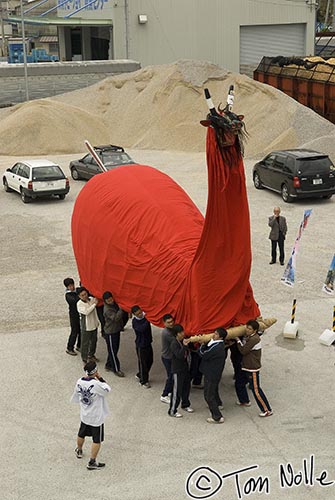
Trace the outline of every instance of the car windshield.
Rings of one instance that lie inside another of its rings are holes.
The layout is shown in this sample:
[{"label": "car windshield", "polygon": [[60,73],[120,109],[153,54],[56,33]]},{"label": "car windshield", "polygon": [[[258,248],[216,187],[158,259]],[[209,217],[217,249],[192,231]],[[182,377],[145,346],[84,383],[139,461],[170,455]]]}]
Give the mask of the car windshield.
[{"label": "car windshield", "polygon": [[62,171],[59,167],[55,165],[56,166],[49,166],[34,168],[32,170],[32,180],[35,181],[43,181],[48,180],[63,179],[64,175]]},{"label": "car windshield", "polygon": [[320,157],[310,158],[305,158],[297,159],[297,168],[298,174],[311,174],[316,173],[320,171],[324,173],[329,171],[329,169],[331,162],[328,156],[324,156]]},{"label": "car windshield", "polygon": [[103,153],[102,158],[102,160],[105,166],[108,170],[111,169],[116,166],[134,163],[133,161],[128,154],[123,152],[117,153],[110,153],[106,152],[108,153]]}]

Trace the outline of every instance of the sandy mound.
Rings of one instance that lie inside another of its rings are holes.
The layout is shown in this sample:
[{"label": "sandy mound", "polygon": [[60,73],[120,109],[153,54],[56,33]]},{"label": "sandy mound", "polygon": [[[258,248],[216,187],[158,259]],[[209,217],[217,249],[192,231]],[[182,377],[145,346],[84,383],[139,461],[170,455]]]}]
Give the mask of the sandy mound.
[{"label": "sandy mound", "polygon": [[199,125],[199,121],[206,115],[207,110],[203,95],[203,88],[208,87],[216,105],[220,102],[225,102],[228,88],[232,82],[235,86],[235,106],[234,111],[245,115],[245,121],[250,137],[246,147],[246,156],[259,156],[275,148],[296,147],[317,137],[328,135],[335,131],[335,126],[315,113],[276,89],[253,80],[246,76],[226,71],[218,66],[206,62],[185,60],[174,64],[148,67],[133,73],[108,78],[90,87],[56,97],[59,101],[76,105],[102,117],[110,124],[111,142],[133,148],[201,151],[205,149],[205,129]]},{"label": "sandy mound", "polygon": [[184,60],[170,65],[150,66],[136,72],[110,77],[90,87],[42,101],[34,101],[14,108],[2,118],[0,113],[1,151],[5,154],[32,154],[65,153],[85,151],[83,140],[87,137],[94,145],[109,142],[132,148],[191,151],[204,151],[206,131],[198,122],[206,116],[208,110],[203,95],[203,88],[209,87],[215,104],[225,103],[229,85],[234,83],[236,96],[234,112],[245,115],[245,122],[250,138],[246,146],[246,156],[260,156],[276,148],[298,147],[303,143],[335,133],[335,126],[329,122],[276,89],[253,80],[246,76],[229,72],[213,64],[207,62]]},{"label": "sandy mound", "polygon": [[334,165],[335,163],[335,133],[332,134],[327,136],[325,136],[319,137],[302,145],[302,147],[306,148],[307,149],[311,149],[323,152],[329,155],[333,161]]},{"label": "sandy mound", "polygon": [[109,141],[109,134],[106,126],[97,117],[82,109],[62,103],[46,99],[33,101],[13,107],[0,122],[0,150],[3,155],[32,155],[79,152],[83,151],[83,142],[86,138],[94,143]]}]

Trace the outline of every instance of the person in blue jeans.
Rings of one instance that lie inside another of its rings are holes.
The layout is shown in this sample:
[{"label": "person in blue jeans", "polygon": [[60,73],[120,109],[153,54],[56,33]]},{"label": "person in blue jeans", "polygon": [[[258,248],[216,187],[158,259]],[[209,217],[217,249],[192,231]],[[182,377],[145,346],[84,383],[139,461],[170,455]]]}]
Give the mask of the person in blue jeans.
[{"label": "person in blue jeans", "polygon": [[245,373],[242,369],[242,362],[243,356],[239,351],[235,339],[231,339],[225,342],[228,355],[228,349],[230,352],[230,359],[233,366],[234,372],[235,391],[237,396],[236,404],[239,406],[251,406],[248,392],[246,387],[245,378]]},{"label": "person in blue jeans", "polygon": [[249,383],[256,402],[261,411],[259,414],[260,417],[267,417],[273,414],[272,409],[263,390],[260,385],[261,353],[262,351],[261,338],[258,333],[259,327],[259,323],[255,320],[249,320],[246,324],[246,336],[244,341],[238,338],[236,341],[239,352],[242,354],[242,370],[244,374],[244,379],[245,385]]}]

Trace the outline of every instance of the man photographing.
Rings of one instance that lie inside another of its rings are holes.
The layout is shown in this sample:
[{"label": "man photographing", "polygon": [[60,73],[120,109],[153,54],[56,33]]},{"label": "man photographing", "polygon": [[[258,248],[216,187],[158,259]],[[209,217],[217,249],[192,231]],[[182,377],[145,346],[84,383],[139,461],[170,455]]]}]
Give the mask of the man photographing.
[{"label": "man photographing", "polygon": [[96,461],[97,456],[104,438],[104,421],[109,412],[106,396],[112,389],[99,374],[96,363],[93,360],[85,364],[84,369],[86,375],[78,380],[75,386],[70,402],[80,404],[80,414],[81,422],[77,438],[77,445],[75,452],[78,459],[81,459],[83,455],[83,447],[86,435],[92,437],[91,455],[87,465],[87,469],[94,470],[103,468],[105,464]]}]

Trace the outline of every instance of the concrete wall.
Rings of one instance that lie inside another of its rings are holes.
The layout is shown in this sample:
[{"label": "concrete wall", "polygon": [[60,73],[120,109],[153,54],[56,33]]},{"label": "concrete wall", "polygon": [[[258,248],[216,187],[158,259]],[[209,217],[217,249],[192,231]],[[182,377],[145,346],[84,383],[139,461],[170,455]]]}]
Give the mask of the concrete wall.
[{"label": "concrete wall", "polygon": [[[30,99],[35,99],[49,97],[81,88],[89,86],[107,77],[118,74],[135,71],[141,68],[139,62],[128,60],[115,61],[88,61],[84,63],[67,62],[63,63],[48,63],[28,64],[28,86]],[[0,77],[1,83],[0,102],[0,106],[21,102],[25,100],[25,91],[24,68],[22,64],[14,64],[0,66]]]},{"label": "concrete wall", "polygon": [[[305,0],[295,1],[284,0],[253,2],[246,0],[154,0],[132,0],[128,2],[128,16],[129,22],[128,39],[126,44],[126,31],[124,0],[114,2],[113,24],[114,28],[114,49],[116,58],[126,57],[126,49],[128,45],[128,57],[140,61],[143,66],[154,64],[170,63],[182,58],[207,60],[234,71],[239,71],[240,43],[240,25],[246,25],[263,24],[306,23],[306,54],[314,54],[315,7],[310,7]],[[138,14],[146,14],[149,21],[145,24],[138,24]]]},{"label": "concrete wall", "polygon": [[[254,25],[306,24],[306,55],[314,54],[314,38],[316,5],[312,5],[315,0],[254,0],[118,0],[101,0],[74,15],[72,19],[80,18],[89,19],[109,19],[113,28],[113,44],[114,57],[118,59],[126,58],[140,61],[142,66],[170,63],[180,59],[194,59],[210,61],[231,70],[239,72],[240,66],[240,27]],[[58,9],[57,14],[60,18],[74,10],[74,5],[81,6],[85,4],[85,0],[79,0],[75,3],[68,3]],[[138,17],[141,13],[147,16],[148,22],[140,25]],[[266,46],[263,53],[266,55]]]}]

